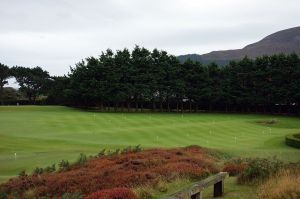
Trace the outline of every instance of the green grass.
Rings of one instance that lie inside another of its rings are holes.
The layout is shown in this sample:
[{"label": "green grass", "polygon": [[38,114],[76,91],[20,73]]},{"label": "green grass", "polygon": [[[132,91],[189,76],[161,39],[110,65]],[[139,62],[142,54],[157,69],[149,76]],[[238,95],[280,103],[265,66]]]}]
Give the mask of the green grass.
[{"label": "green grass", "polygon": [[[55,106],[7,106],[0,108],[0,182],[18,174],[21,170],[25,169],[29,172],[37,166],[44,166],[56,163],[62,159],[75,160],[81,152],[89,154],[95,154],[103,148],[120,148],[140,144],[144,147],[168,147],[185,146],[194,144],[219,150],[234,156],[260,156],[267,157],[275,155],[287,161],[300,161],[300,150],[285,145],[284,140],[285,135],[300,131],[300,118],[262,115],[227,114],[210,114],[206,113],[198,114],[154,113],[105,113],[89,112],[65,107]],[[278,123],[270,125],[256,123],[260,120],[268,120],[276,117]],[[18,158],[13,157],[15,152]]]}]

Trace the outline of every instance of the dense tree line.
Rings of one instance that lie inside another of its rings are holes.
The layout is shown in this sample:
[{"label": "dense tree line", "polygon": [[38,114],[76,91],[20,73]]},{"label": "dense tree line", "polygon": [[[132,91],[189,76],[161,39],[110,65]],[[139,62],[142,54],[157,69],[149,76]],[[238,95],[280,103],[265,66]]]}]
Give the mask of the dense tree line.
[{"label": "dense tree line", "polygon": [[300,93],[300,59],[296,54],[284,55],[265,56],[252,60],[246,57],[239,61],[234,61],[226,66],[221,67],[213,63],[206,65],[188,60],[181,64],[177,58],[164,51],[155,50],[151,51],[137,46],[131,52],[125,49],[114,52],[109,49],[98,57],[90,57],[78,63],[67,76],[55,77],[50,77],[48,73],[39,68],[34,72],[30,69],[33,77],[29,80],[23,77],[25,73],[25,67],[12,67],[13,74],[28,97],[34,101],[39,94],[44,93],[48,96],[48,103],[59,104],[81,107],[96,107],[102,110],[129,111],[141,111],[148,109],[155,111],[199,111],[203,110],[214,111],[248,112],[283,113],[299,113]]}]

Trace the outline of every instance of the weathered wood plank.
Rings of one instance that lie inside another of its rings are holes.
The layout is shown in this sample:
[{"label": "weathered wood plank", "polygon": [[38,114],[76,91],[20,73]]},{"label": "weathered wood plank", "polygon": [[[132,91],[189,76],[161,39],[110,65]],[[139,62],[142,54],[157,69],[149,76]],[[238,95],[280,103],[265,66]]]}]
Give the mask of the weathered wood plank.
[{"label": "weathered wood plank", "polygon": [[166,198],[167,199],[189,199],[193,198],[198,199],[202,199],[202,190],[208,187],[209,186],[214,185],[214,197],[217,197],[222,195],[224,191],[224,180],[228,175],[228,173],[226,172],[221,172],[217,174],[216,174],[205,179],[194,184],[190,187],[184,190],[178,192]]}]

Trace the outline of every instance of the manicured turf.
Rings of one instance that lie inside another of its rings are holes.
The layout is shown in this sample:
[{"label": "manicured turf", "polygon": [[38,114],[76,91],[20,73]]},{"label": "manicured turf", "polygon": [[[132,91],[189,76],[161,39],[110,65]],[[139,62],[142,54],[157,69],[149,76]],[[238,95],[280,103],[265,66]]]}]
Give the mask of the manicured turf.
[{"label": "manicured turf", "polygon": [[[233,155],[244,156],[271,156],[276,155],[280,158],[290,161],[300,161],[300,150],[286,146],[284,142],[284,136],[291,133],[300,132],[300,118],[275,116],[232,114],[210,114],[204,113],[200,114],[152,113],[105,113],[89,112],[65,107],[53,106],[9,106],[0,108],[0,181],[17,174],[24,169],[29,172],[37,166],[44,166],[56,163],[62,159],[75,160],[79,153],[95,154],[103,148],[120,148],[140,144],[144,147],[166,147],[185,146],[194,144],[219,150]],[[269,120],[275,117],[279,123],[266,125],[268,124],[256,123],[260,120]]]}]

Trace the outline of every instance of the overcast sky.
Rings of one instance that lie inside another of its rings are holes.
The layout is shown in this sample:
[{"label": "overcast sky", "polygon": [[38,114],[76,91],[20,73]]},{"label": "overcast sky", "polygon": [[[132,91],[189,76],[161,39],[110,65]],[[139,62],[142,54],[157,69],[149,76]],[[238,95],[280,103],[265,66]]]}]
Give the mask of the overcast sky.
[{"label": "overcast sky", "polygon": [[10,66],[19,65],[29,67],[40,66],[49,71],[51,75],[63,75],[69,71],[69,66],[73,66],[78,61],[89,56],[97,56],[109,47],[113,50],[120,49],[125,47],[131,49],[137,44],[150,49],[154,48],[163,49],[174,55],[193,53],[201,54],[216,50],[241,48],[250,43],[255,42],[276,31],[300,25],[300,0],[295,0],[0,0],[0,62]]}]

